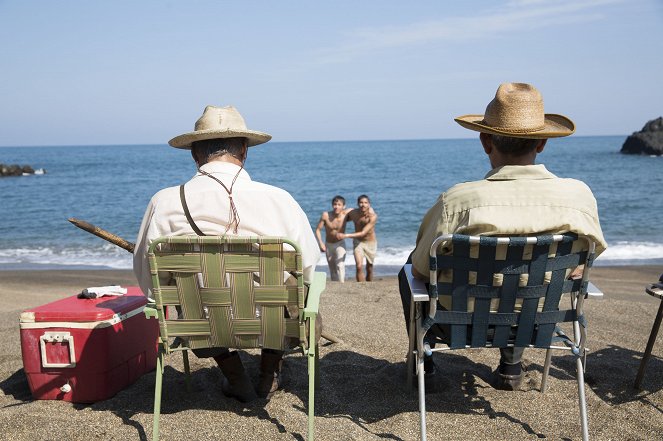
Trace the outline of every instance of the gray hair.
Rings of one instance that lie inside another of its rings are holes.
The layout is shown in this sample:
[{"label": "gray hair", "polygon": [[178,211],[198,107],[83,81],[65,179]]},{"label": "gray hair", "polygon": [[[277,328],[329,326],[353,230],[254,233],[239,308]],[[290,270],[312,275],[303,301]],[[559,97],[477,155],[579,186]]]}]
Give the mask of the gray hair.
[{"label": "gray hair", "polygon": [[235,137],[233,138],[220,138],[198,141],[193,142],[191,146],[192,151],[200,161],[200,165],[202,165],[228,154],[241,161],[243,158],[243,154],[246,138],[242,137]]},{"label": "gray hair", "polygon": [[541,139],[518,138],[492,134],[490,134],[494,146],[500,153],[516,157],[525,155],[535,150]]}]

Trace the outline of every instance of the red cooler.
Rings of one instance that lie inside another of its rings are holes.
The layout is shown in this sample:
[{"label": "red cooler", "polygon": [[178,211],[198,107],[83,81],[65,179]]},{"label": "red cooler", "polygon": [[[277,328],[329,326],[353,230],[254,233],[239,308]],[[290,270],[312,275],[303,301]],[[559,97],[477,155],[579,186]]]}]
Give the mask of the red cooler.
[{"label": "red cooler", "polygon": [[128,293],[122,296],[106,296],[95,299],[82,299],[72,296],[25,311],[20,315],[20,332],[24,368],[34,399],[54,399],[80,403],[91,403],[109,398],[138,379],[143,374],[155,369],[158,331],[158,320],[146,319],[143,313],[146,298],[138,287],[128,287]]}]

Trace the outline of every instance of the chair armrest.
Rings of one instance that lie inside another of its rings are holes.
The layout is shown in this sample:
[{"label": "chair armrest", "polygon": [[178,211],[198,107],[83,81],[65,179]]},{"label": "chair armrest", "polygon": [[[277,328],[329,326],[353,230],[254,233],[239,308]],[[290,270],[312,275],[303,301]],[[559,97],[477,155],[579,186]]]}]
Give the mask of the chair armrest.
[{"label": "chair armrest", "polygon": [[655,283],[646,288],[647,295],[648,294],[652,296],[663,300],[663,283]]},{"label": "chair armrest", "polygon": [[412,299],[416,302],[425,301],[429,301],[429,294],[424,281],[415,278],[412,273],[412,264],[405,264],[404,269],[405,275],[412,294]]},{"label": "chair armrest", "polygon": [[602,291],[592,283],[593,282],[588,281],[587,290],[587,296],[591,298],[603,298],[604,295]]},{"label": "chair armrest", "polygon": [[144,307],[143,312],[144,313],[146,318],[158,318],[157,310],[156,308],[156,304],[153,303],[149,303]]},{"label": "chair armrest", "polygon": [[309,287],[305,307],[303,311],[303,319],[309,318],[318,314],[319,308],[320,297],[326,286],[326,274],[322,272],[315,272],[313,275],[313,279]]}]

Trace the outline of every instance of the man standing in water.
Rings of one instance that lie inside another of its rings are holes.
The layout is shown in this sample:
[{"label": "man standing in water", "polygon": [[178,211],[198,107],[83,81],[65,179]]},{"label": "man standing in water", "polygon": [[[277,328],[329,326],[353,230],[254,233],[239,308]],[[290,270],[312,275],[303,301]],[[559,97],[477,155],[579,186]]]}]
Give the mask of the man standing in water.
[{"label": "man standing in water", "polygon": [[[344,263],[346,254],[345,241],[337,238],[337,233],[345,231],[345,225],[344,221],[348,212],[345,206],[345,200],[341,195],[336,195],[332,201],[332,211],[324,211],[321,216],[315,232],[318,242],[320,250],[326,253],[326,256],[332,281],[339,281],[344,284],[345,276],[345,267]],[[325,230],[325,242],[322,241],[321,230],[324,226]]]},{"label": "man standing in water", "polygon": [[[367,195],[360,195],[358,198],[358,207],[349,212],[343,221],[343,225],[340,230],[336,235],[337,239],[342,240],[346,238],[352,238],[354,247],[354,256],[356,264],[356,280],[360,282],[373,280],[373,265],[377,249],[377,241],[375,231],[375,226],[378,216],[371,208],[370,200]],[[355,226],[355,233],[347,234],[343,232],[348,219],[353,221]],[[364,277],[363,268],[364,257],[366,260],[366,274]]]}]

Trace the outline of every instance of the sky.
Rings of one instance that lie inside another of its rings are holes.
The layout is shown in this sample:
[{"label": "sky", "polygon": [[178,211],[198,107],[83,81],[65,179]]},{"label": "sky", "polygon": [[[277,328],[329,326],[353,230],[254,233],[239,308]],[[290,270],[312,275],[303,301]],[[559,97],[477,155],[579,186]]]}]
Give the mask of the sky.
[{"label": "sky", "polygon": [[435,0],[410,2],[383,0],[317,2],[300,0],[284,1],[67,1],[0,0],[0,146],[126,144],[163,144],[176,135],[190,131],[206,105],[234,105],[242,113],[250,129],[272,133],[274,141],[308,141],[465,138],[477,135],[458,126],[452,119],[462,114],[482,113],[501,82],[526,82],[535,85],[543,95],[546,112],[564,114],[575,120],[578,135],[628,135],[663,113],[663,0],[529,0],[446,2]]}]

